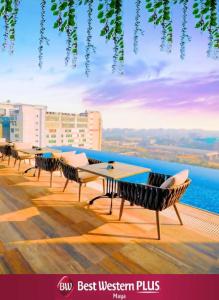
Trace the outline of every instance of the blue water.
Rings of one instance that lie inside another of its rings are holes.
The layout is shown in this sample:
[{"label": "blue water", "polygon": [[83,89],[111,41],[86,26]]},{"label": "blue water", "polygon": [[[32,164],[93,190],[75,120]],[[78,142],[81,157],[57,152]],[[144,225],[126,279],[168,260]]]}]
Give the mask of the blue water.
[{"label": "blue water", "polygon": [[[209,211],[219,214],[219,170],[195,166],[184,164],[168,162],[160,160],[148,159],[129,156],[121,155],[116,153],[110,152],[106,152],[90,150],[68,146],[53,147],[59,149],[64,152],[73,150],[77,152],[77,153],[84,152],[91,158],[98,159],[104,162],[111,160],[150,168],[153,172],[157,172],[172,175],[184,169],[189,169],[190,173],[189,177],[192,179],[192,182],[186,193],[181,201],[186,204]],[[145,183],[147,179],[148,174],[141,174],[126,179],[127,181],[141,183]]]}]

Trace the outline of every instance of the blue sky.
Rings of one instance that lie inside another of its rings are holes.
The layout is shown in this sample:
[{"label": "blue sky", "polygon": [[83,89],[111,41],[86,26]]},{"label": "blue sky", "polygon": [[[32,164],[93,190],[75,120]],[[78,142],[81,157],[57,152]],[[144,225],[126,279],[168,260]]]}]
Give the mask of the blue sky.
[{"label": "blue sky", "polygon": [[78,16],[78,23],[80,28],[78,68],[73,70],[69,67],[64,67],[65,49],[65,35],[60,35],[52,28],[54,19],[47,8],[47,35],[50,41],[50,46],[45,48],[43,70],[38,69],[38,50],[40,7],[40,0],[23,0],[18,19],[15,52],[13,56],[1,51],[0,62],[0,102],[9,99],[14,102],[21,102],[47,105],[49,110],[71,112],[79,112],[85,110],[101,110],[105,127],[158,128],[190,128],[219,129],[219,123],[217,119],[219,115],[219,62],[206,57],[207,36],[194,29],[194,23],[190,10],[189,19],[189,31],[193,40],[187,45],[187,55],[185,60],[181,61],[179,57],[179,42],[181,18],[179,7],[174,9],[175,25],[173,52],[169,54],[160,52],[160,28],[155,29],[145,21],[147,13],[142,9],[142,27],[145,33],[144,37],[140,37],[139,52],[137,56],[133,53],[134,1],[124,0],[125,40],[126,44],[125,61],[125,72],[124,76],[111,75],[112,52],[111,47],[98,35],[100,28],[98,22],[93,23],[94,30],[93,32],[94,42],[97,46],[96,51],[92,58],[91,75],[87,79],[84,73],[84,57],[86,37],[86,22],[87,16],[81,7]]}]

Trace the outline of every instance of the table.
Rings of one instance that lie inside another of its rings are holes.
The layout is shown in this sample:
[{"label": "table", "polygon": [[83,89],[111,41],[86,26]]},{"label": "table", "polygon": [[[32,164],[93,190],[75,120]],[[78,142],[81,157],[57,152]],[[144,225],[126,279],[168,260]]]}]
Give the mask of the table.
[{"label": "table", "polygon": [[121,163],[119,162],[115,162],[111,165],[113,165],[113,169],[107,169],[108,163],[101,163],[83,166],[78,168],[79,169],[83,171],[89,172],[96,175],[107,178],[107,185],[106,192],[104,195],[98,196],[89,201],[89,205],[92,205],[97,199],[105,197],[112,199],[111,200],[109,215],[110,214],[112,213],[112,206],[113,198],[117,197],[117,181],[124,178],[136,175],[143,173],[146,173],[151,171],[150,169],[133,165]]},{"label": "table", "polygon": [[[62,151],[58,150],[57,150],[46,147],[42,148],[38,148],[22,149],[16,149],[16,150],[25,154],[32,155],[36,156],[45,154],[46,153],[58,153]],[[35,166],[29,168],[24,171],[23,174],[25,174],[29,172],[29,171],[35,169],[36,171],[37,167],[35,163]],[[34,175],[32,176],[35,176],[35,172]]]}]

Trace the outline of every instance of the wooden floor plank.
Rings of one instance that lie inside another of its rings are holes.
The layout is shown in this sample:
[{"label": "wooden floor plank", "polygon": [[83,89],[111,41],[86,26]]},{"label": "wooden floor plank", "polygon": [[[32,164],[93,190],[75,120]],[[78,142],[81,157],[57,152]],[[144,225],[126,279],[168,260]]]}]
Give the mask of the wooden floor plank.
[{"label": "wooden floor plank", "polygon": [[90,187],[83,187],[82,202],[78,203],[78,185],[71,182],[64,194],[62,190],[65,180],[58,174],[54,175],[53,188],[49,188],[49,177],[47,172],[43,172],[39,182],[30,174],[23,176],[22,171],[29,166],[23,164],[20,172],[13,168],[7,166],[7,162],[0,162],[0,274],[13,273],[17,274],[32,273],[98,273],[125,273],[129,274],[166,273],[219,273],[219,216],[180,204],[179,210],[184,221],[184,226],[179,225],[174,210],[171,208],[161,213],[161,241],[157,240],[155,213],[136,206],[132,207],[126,203],[122,220],[118,221],[120,199],[115,199],[113,203],[113,214],[108,216],[109,204],[109,199],[101,199],[88,209],[87,202],[101,192]]}]

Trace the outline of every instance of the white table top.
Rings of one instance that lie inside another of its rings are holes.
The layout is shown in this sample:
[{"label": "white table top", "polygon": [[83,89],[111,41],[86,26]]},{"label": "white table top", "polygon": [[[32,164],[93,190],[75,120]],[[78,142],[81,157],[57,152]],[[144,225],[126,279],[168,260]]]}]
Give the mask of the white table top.
[{"label": "white table top", "polygon": [[95,174],[96,175],[117,180],[128,177],[143,173],[146,173],[152,171],[148,168],[146,168],[128,164],[126,164],[118,162],[114,162],[113,165],[114,169],[107,169],[108,163],[100,163],[88,165],[81,167],[78,168],[78,169]]},{"label": "white table top", "polygon": [[61,152],[60,150],[56,150],[51,148],[45,147],[46,148],[37,149],[33,148],[27,149],[16,149],[17,151],[22,152],[26,154],[36,155],[48,153],[56,153]]}]

